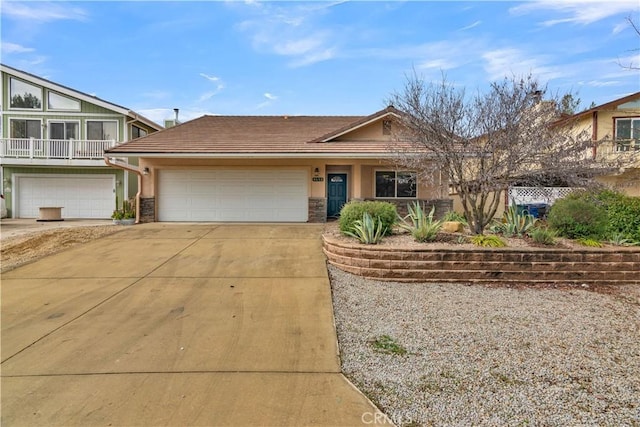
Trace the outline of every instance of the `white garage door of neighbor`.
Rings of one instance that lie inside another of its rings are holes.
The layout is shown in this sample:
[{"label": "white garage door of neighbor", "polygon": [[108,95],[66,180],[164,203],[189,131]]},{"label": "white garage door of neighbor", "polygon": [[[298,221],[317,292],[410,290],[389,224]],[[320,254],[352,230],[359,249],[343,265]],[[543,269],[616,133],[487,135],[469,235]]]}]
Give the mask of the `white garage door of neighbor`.
[{"label": "white garage door of neighbor", "polygon": [[306,170],[159,170],[158,187],[158,220],[163,221],[219,221],[242,222],[306,222],[308,218],[308,197],[307,174]]},{"label": "white garage door of neighbor", "polygon": [[17,177],[17,216],[21,218],[37,218],[39,214],[39,207],[62,207],[62,218],[80,218],[109,219],[115,207],[115,175],[75,175],[55,176],[32,175]]}]

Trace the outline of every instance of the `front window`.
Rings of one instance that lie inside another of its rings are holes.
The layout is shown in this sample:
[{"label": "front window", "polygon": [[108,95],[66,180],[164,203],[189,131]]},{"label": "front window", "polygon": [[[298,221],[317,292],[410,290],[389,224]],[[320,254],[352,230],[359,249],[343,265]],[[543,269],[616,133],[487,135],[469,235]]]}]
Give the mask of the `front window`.
[{"label": "front window", "polygon": [[42,88],[14,78],[10,78],[10,107],[18,109],[42,109]]},{"label": "front window", "polygon": [[49,122],[49,138],[59,140],[78,139],[78,130],[79,126],[77,122]]},{"label": "front window", "polygon": [[617,142],[616,147],[617,151],[640,150],[640,118],[621,118],[615,120],[615,133]]},{"label": "front window", "polygon": [[40,120],[16,119],[11,119],[10,123],[11,133],[11,138],[30,138],[41,139],[41,124]]},{"label": "front window", "polygon": [[117,132],[117,121],[87,121],[87,140],[116,140]]},{"label": "front window", "polygon": [[375,175],[376,181],[375,194],[377,198],[416,198],[417,194],[416,188],[417,176],[416,172],[406,171],[376,171]]}]

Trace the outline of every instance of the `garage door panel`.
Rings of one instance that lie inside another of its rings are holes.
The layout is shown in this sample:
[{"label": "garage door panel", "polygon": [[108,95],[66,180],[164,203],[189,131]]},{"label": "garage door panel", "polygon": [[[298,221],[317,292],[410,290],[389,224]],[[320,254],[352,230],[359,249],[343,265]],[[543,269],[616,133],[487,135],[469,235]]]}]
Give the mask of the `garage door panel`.
[{"label": "garage door panel", "polygon": [[114,188],[115,182],[115,175],[62,175],[55,176],[49,175],[25,175],[17,177],[16,196],[17,216],[23,218],[37,218],[39,214],[39,207],[48,206],[57,206],[62,207],[62,218],[109,218],[115,206]]},{"label": "garage door panel", "polygon": [[306,222],[308,217],[307,170],[204,170],[186,171],[168,170],[159,172],[158,199],[158,216],[160,221],[247,221],[251,222],[272,221]]}]

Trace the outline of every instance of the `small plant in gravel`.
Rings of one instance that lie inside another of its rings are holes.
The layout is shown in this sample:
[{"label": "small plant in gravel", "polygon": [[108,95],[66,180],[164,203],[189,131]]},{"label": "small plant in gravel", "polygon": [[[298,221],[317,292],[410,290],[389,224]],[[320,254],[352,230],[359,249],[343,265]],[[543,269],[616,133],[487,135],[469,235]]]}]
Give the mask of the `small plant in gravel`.
[{"label": "small plant in gravel", "polygon": [[407,350],[399,344],[391,337],[385,334],[372,340],[371,345],[378,351],[386,354],[405,355],[407,352]]},{"label": "small plant in gravel", "polygon": [[364,212],[361,220],[355,220],[352,226],[353,231],[344,231],[344,234],[358,239],[360,243],[369,244],[377,244],[382,240],[387,230],[383,223],[379,218],[373,219],[369,213]]},{"label": "small plant in gravel", "polygon": [[534,242],[539,244],[548,245],[556,245],[556,240],[557,234],[555,231],[545,227],[534,227],[529,233],[529,235]]},{"label": "small plant in gravel", "polygon": [[434,241],[442,226],[442,221],[434,220],[435,207],[432,208],[429,214],[426,213],[419,202],[414,202],[413,205],[407,205],[408,215],[400,219],[399,227],[410,232],[416,241],[421,242]]},{"label": "small plant in gravel", "polygon": [[592,238],[580,238],[576,240],[578,244],[589,247],[595,247],[599,248],[603,247],[603,245],[599,240]]},{"label": "small plant in gravel", "polygon": [[471,239],[472,243],[478,246],[485,247],[505,247],[506,243],[498,236],[494,235],[474,235]]}]

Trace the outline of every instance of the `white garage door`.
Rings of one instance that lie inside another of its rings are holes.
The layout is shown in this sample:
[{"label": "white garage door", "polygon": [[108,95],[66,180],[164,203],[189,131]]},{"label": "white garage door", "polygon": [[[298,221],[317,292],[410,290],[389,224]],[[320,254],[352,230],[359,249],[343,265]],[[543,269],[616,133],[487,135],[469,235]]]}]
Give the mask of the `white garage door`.
[{"label": "white garage door", "polygon": [[303,170],[167,170],[159,172],[158,185],[158,220],[163,221],[179,221],[304,222],[308,221],[308,201],[307,172]]},{"label": "white garage door", "polygon": [[115,208],[115,175],[67,175],[61,176],[43,175],[17,176],[16,193],[17,213],[19,218],[37,218],[39,214],[39,207],[49,206],[54,207],[62,207],[62,218],[109,218]]}]

